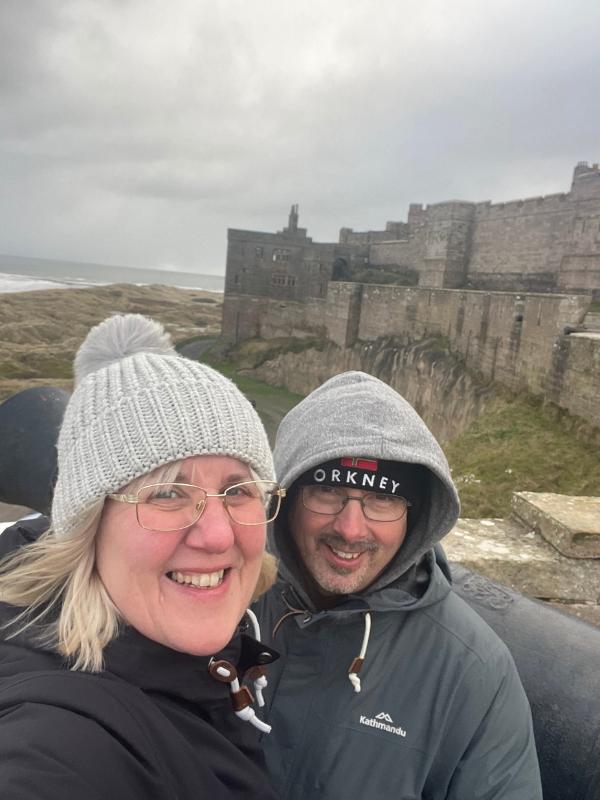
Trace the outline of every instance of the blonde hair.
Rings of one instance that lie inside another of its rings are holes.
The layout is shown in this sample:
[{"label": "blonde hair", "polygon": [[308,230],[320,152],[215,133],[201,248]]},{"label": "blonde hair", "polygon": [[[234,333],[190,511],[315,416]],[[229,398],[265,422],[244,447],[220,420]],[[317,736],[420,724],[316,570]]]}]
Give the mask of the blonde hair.
[{"label": "blonde hair", "polygon": [[[103,650],[118,633],[120,618],[119,612],[107,593],[96,569],[95,538],[104,506],[104,499],[91,506],[67,539],[56,538],[51,527],[36,541],[10,554],[0,562],[0,601],[22,609],[2,627],[8,631],[6,638],[13,638],[27,631],[32,634],[32,641],[40,647],[55,650],[70,662],[71,669],[94,672],[103,670]],[[125,489],[132,494],[149,482],[158,483],[174,481],[181,467],[179,461],[162,466],[134,480]],[[257,585],[252,598],[252,603],[275,582],[276,564],[274,557],[264,552]],[[252,469],[252,479],[257,479]]]}]

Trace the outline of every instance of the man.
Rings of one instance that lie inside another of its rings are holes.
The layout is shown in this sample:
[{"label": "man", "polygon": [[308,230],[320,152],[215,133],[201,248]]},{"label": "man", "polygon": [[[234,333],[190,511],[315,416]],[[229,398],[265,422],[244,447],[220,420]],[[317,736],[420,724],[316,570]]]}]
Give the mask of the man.
[{"label": "man", "polygon": [[280,424],[275,451],[277,478],[289,490],[284,510],[271,535],[271,547],[280,559],[280,579],[257,607],[265,638],[273,634],[272,644],[283,656],[269,671],[269,719],[274,732],[263,740],[268,765],[276,787],[285,799],[369,800],[379,797],[443,800],[536,800],[542,796],[528,703],[507,648],[479,617],[451,591],[447,565],[436,543],[455,525],[460,507],[444,453],[413,408],[381,380],[356,371],[333,377],[294,408]]}]

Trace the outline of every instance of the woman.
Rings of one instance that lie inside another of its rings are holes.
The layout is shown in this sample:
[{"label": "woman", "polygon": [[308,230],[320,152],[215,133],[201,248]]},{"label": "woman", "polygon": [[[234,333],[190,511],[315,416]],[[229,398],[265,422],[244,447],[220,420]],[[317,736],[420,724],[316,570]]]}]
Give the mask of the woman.
[{"label": "woman", "polygon": [[124,798],[272,798],[257,746],[259,722],[248,689],[239,684],[246,672],[255,678],[259,694],[264,682],[261,666],[277,656],[239,629],[258,583],[264,591],[272,580],[273,566],[264,553],[266,522],[277,514],[281,491],[273,481],[273,467],[265,430],[252,406],[231,382],[210,368],[177,355],[160,325],[136,314],[107,319],[91,331],[75,358],[75,389],[67,407],[58,442],[58,477],[53,500],[50,530],[38,540],[9,555],[0,566],[1,631],[0,654],[0,796],[7,799]]}]

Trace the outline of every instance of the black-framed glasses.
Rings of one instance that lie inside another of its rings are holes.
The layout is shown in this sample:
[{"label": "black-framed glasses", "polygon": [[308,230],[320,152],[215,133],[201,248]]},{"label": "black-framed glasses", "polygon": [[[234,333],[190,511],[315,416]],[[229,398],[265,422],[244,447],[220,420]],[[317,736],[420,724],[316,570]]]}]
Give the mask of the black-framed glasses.
[{"label": "black-framed glasses", "polygon": [[389,494],[370,492],[363,496],[349,495],[347,489],[323,485],[307,485],[302,487],[301,497],[304,508],[314,513],[333,516],[339,514],[352,499],[360,502],[364,516],[371,521],[391,522],[400,520],[405,516],[411,504],[407,499]]},{"label": "black-framed glasses", "polygon": [[259,480],[241,482],[231,486],[221,493],[209,493],[202,487],[184,483],[157,483],[141,487],[136,494],[109,494],[108,498],[121,502],[135,504],[138,524],[144,529],[157,532],[178,531],[192,526],[201,516],[206,506],[208,498],[220,498],[229,516],[235,523],[248,526],[264,524],[273,521],[278,514],[282,498],[286,492],[276,482]]}]

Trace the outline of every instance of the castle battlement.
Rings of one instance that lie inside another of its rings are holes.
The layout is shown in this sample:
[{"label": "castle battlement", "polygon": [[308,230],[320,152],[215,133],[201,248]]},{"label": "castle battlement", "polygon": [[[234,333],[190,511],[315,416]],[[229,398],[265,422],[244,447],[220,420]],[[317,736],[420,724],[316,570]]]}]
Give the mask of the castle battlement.
[{"label": "castle battlement", "polygon": [[570,193],[557,193],[548,195],[533,197],[509,201],[494,203],[490,201],[481,202],[475,204],[476,213],[481,216],[485,215],[488,216],[492,215],[503,216],[511,214],[544,213],[555,210],[564,211],[564,206],[572,199]]},{"label": "castle battlement", "polygon": [[299,225],[299,205],[292,205],[287,226],[275,233],[229,229],[225,290],[253,296],[303,301],[325,296],[329,280],[347,280],[359,275],[362,282],[368,279],[370,269],[377,278],[387,272],[393,281],[418,287],[533,292],[587,292],[600,298],[600,165],[581,161],[575,167],[570,191],[501,202],[451,200],[425,205],[416,202],[409,205],[407,221],[388,221],[382,230],[355,231],[352,227],[341,227],[338,242],[314,242]]}]

